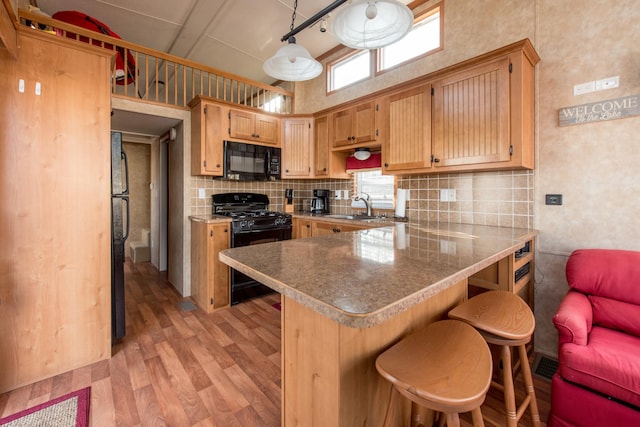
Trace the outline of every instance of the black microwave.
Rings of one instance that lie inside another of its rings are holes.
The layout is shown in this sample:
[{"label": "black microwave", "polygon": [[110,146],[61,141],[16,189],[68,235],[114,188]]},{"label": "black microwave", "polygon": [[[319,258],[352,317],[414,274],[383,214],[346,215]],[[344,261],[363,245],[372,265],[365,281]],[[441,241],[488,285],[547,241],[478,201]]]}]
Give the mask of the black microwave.
[{"label": "black microwave", "polygon": [[224,178],[231,180],[252,181],[263,181],[280,179],[281,175],[280,169],[281,153],[281,148],[229,141],[224,141]]}]

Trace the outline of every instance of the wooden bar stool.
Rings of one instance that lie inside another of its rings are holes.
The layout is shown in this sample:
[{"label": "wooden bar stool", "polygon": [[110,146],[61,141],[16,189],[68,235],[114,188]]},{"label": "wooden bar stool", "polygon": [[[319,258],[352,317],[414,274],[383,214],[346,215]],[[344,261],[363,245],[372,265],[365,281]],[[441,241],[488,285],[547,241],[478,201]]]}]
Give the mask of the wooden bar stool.
[{"label": "wooden bar stool", "polygon": [[[535,318],[529,306],[519,297],[513,293],[505,291],[489,291],[478,295],[459,305],[449,312],[449,318],[464,321],[479,330],[487,342],[500,347],[503,376],[503,384],[492,381],[491,385],[503,391],[506,411],[507,427],[516,427],[525,410],[529,407],[534,427],[540,427],[540,419],[527,352],[525,345],[530,341],[535,328]],[[519,361],[527,395],[519,407],[516,404],[512,366],[511,347],[517,347],[519,354]]]},{"label": "wooden bar stool", "polygon": [[[433,323],[402,340],[377,357],[376,368],[381,375],[393,384],[394,389],[414,403],[425,408],[446,414],[440,419],[441,426],[446,418],[447,427],[459,427],[459,413],[472,411],[473,426],[484,426],[480,407],[484,400],[490,384],[492,368],[491,355],[487,344],[480,334],[467,324],[453,320],[444,320]],[[391,425],[392,405],[394,401],[392,393],[388,407],[384,426]]]}]

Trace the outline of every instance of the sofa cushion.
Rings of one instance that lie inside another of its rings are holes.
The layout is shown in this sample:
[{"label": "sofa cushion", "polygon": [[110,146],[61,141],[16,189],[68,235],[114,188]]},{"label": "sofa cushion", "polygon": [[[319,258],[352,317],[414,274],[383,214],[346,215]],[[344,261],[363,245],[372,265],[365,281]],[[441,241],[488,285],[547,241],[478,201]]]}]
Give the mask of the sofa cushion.
[{"label": "sofa cushion", "polygon": [[561,347],[559,357],[559,374],[567,380],[640,407],[640,356],[640,338],[621,332],[597,326],[594,326],[589,337],[589,343],[585,346],[568,343]]},{"label": "sofa cushion", "polygon": [[605,327],[622,331],[640,337],[640,306],[607,298],[591,295],[588,297],[592,305],[593,313],[593,320],[594,324],[600,325]]},{"label": "sofa cushion", "polygon": [[570,287],[583,293],[600,296],[640,305],[640,252],[634,251],[599,249],[581,249],[573,252],[569,258],[566,267],[566,276]]}]

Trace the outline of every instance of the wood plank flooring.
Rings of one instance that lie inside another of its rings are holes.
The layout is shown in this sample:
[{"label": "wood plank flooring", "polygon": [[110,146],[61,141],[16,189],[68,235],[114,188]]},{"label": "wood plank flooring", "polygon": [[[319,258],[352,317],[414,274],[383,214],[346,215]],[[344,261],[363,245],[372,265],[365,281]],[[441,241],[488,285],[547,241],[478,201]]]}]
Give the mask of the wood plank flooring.
[{"label": "wood plank flooring", "polygon": [[[80,368],[0,395],[0,418],[4,417],[86,386],[91,386],[90,425],[95,427],[112,426],[212,426],[264,427],[280,425],[280,312],[271,305],[279,301],[277,293],[207,315],[202,310],[182,311],[178,304],[183,300],[166,280],[165,275],[156,271],[150,263],[134,264],[128,259],[125,265],[127,324],[127,336],[114,347],[111,359]],[[483,407],[483,413],[489,424],[504,425],[500,411],[502,406],[499,393],[491,391]],[[534,377],[543,426],[548,414],[550,382]],[[520,426],[531,426],[530,418],[525,414]],[[470,418],[463,417],[462,426],[471,426]]]}]

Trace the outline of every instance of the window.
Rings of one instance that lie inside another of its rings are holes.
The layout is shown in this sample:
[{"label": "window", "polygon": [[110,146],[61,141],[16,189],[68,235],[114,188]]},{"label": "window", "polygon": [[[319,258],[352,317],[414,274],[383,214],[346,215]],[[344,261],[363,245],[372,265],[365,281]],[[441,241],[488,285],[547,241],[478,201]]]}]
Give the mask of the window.
[{"label": "window", "polygon": [[385,71],[416,58],[422,57],[441,49],[442,43],[443,27],[442,12],[443,6],[441,1],[435,6],[416,15],[413,28],[402,40],[380,49],[355,51],[347,56],[327,64],[327,92],[329,93],[366,79],[372,77],[375,69],[376,73]]},{"label": "window", "polygon": [[388,46],[379,49],[379,62],[378,71],[386,70],[409,60],[428,53],[440,47],[440,36],[441,32],[440,23],[440,8],[436,7],[425,14],[419,21],[415,23],[413,29],[402,39]]},{"label": "window", "polygon": [[282,97],[278,96],[279,97],[274,98],[267,102],[263,105],[262,109],[268,112],[280,112],[281,110],[282,101]]},{"label": "window", "polygon": [[370,59],[371,55],[369,50],[358,51],[338,61],[328,65],[328,90],[333,91],[344,87],[356,82],[367,78],[371,76],[371,72]]},{"label": "window", "polygon": [[[394,201],[395,177],[391,175],[382,175],[381,170],[368,170],[370,171],[354,172],[354,196],[366,194],[370,195],[371,205],[372,208],[383,209],[394,209]],[[356,201],[352,200],[351,206],[357,208],[366,208],[365,203],[361,200]]]}]

